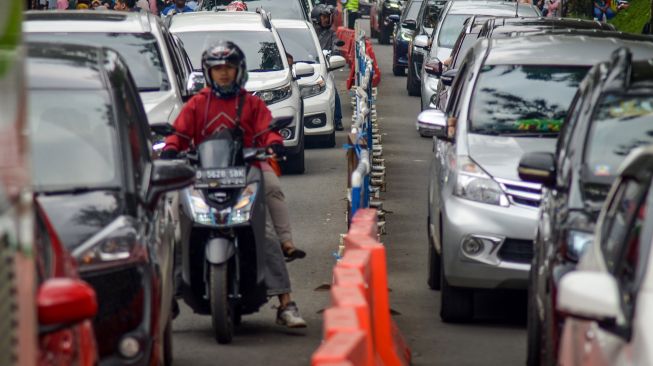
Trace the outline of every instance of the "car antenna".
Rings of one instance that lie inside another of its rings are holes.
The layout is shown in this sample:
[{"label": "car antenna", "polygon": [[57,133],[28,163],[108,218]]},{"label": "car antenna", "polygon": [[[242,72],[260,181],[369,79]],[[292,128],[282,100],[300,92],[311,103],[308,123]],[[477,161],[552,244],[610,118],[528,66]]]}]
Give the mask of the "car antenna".
[{"label": "car antenna", "polygon": [[515,17],[516,18],[520,17],[519,16],[519,12],[518,14],[519,9],[519,5],[520,1],[518,0],[516,2]]}]

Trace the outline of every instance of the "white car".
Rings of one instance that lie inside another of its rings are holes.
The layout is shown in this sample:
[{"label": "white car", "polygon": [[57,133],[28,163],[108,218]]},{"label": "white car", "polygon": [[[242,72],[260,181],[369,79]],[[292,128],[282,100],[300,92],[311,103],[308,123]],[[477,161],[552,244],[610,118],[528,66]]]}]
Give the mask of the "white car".
[{"label": "white car", "polygon": [[287,53],[291,55],[295,63],[300,62],[311,64],[315,71],[315,75],[310,78],[299,79],[299,85],[304,103],[304,111],[303,120],[304,132],[308,140],[318,140],[326,146],[335,147],[335,136],[334,117],[335,99],[337,91],[334,76],[331,71],[344,67],[346,61],[342,56],[334,55],[326,57],[322,52],[319,40],[311,23],[299,20],[273,19],[272,23],[279,33]]},{"label": "white car", "polygon": [[175,15],[170,21],[170,31],[179,37],[183,43],[195,70],[201,71],[201,55],[207,47],[221,40],[233,42],[241,48],[245,54],[249,77],[245,88],[265,101],[275,119],[292,119],[290,126],[280,131],[288,153],[288,159],[283,166],[285,172],[300,174],[304,173],[304,156],[303,103],[297,80],[315,75],[312,66],[304,63],[288,64],[283,44],[280,38],[265,12],[221,12],[194,12]]},{"label": "white car", "polygon": [[653,205],[652,177],[653,173],[653,147],[648,147],[634,151],[624,163],[620,176],[614,183],[599,218],[595,233],[595,239],[583,256],[576,270],[567,274],[560,280],[557,309],[567,314],[560,344],[559,364],[564,366],[573,365],[593,366],[612,365],[624,366],[653,365],[653,271],[651,265],[653,261],[653,211],[649,210]]}]

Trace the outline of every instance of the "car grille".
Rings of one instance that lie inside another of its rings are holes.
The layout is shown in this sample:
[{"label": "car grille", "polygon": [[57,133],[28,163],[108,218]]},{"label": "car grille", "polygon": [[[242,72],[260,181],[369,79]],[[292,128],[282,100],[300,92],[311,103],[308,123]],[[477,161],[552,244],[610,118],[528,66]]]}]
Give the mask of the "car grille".
[{"label": "car grille", "polygon": [[17,311],[15,281],[13,251],[9,246],[9,242],[5,239],[0,239],[0,298],[2,301],[0,304],[0,365],[11,365],[15,363],[17,359],[16,349],[17,341],[16,335],[17,328],[16,309]]},{"label": "car grille", "polygon": [[535,208],[539,207],[542,197],[542,186],[539,184],[520,181],[516,181],[494,178],[500,185],[502,189],[507,195],[512,204]]},{"label": "car grille", "polygon": [[98,303],[98,313],[94,321],[95,332],[97,337],[98,351],[101,358],[111,355],[117,351],[118,343],[122,336],[137,328],[143,322],[144,306],[144,300],[143,277],[138,267],[134,267],[104,274],[84,276],[84,280],[93,286],[96,292]]},{"label": "car grille", "polygon": [[498,256],[502,261],[520,263],[530,263],[533,256],[533,241],[529,240],[525,240],[511,239],[507,238],[509,239],[505,239],[498,253]]}]

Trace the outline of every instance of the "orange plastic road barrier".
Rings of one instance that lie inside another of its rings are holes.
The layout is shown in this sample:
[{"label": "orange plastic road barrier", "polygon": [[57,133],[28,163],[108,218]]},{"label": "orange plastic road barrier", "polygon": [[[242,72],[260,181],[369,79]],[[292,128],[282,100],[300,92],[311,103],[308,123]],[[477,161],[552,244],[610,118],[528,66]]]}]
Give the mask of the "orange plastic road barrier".
[{"label": "orange plastic road barrier", "polygon": [[373,67],[374,73],[372,79],[372,86],[376,87],[381,81],[381,72],[378,66],[378,65],[372,45],[369,39],[366,39],[365,42],[366,46],[367,54],[372,60]]},{"label": "orange plastic road barrier", "polygon": [[368,285],[371,281],[371,256],[369,251],[365,250],[347,250],[334,269],[334,284],[345,287],[356,287],[360,288],[365,296],[365,297],[369,304],[371,300],[371,291]]},{"label": "orange plastic road barrier", "polygon": [[341,54],[346,60],[351,68],[353,68],[353,62],[355,55],[355,31],[351,29],[344,27],[338,27],[336,31],[336,37],[346,43],[339,49]]},{"label": "orange plastic road barrier", "polygon": [[[332,302],[334,307],[350,307],[354,309],[359,322],[359,329],[365,332],[367,336],[365,342],[365,348],[364,348],[366,356],[373,354],[373,343],[372,339],[373,335],[373,329],[371,321],[371,317],[370,306],[364,294],[360,289],[353,287],[343,287],[335,285],[331,287],[331,294]],[[360,366],[368,365],[367,363],[365,364],[360,364]],[[371,366],[371,359],[369,364]]]},{"label": "orange plastic road barrier", "polygon": [[338,333],[345,332],[353,333],[359,331],[360,331],[360,324],[355,309],[351,307],[331,307],[333,308],[326,309],[323,316],[323,324],[324,328],[323,333],[323,340],[329,340],[334,335]]},{"label": "orange plastic road barrier", "polygon": [[342,261],[340,261],[333,271],[333,284],[344,287],[354,287],[360,289],[365,295],[365,297],[369,299],[369,290],[367,286],[367,282],[364,278],[360,270],[355,268],[348,268],[342,265]]},{"label": "orange plastic road barrier", "polygon": [[366,334],[362,331],[358,331],[354,333],[337,333],[321,345],[313,355],[311,365],[314,366],[331,366],[336,365],[341,366],[349,364],[356,366],[369,364],[365,350],[366,344]]}]

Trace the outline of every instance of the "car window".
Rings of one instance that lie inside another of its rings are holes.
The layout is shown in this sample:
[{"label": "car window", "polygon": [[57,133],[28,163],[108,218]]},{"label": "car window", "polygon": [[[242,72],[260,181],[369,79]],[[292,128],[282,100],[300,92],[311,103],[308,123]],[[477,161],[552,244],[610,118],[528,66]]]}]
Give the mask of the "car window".
[{"label": "car window", "polygon": [[284,69],[284,67],[280,52],[272,32],[268,31],[222,31],[218,32],[180,32],[175,34],[182,40],[195,70],[201,70],[201,56],[205,49],[220,40],[231,41],[239,46],[245,54],[247,66],[249,71],[254,72],[279,71]]},{"label": "car window", "polygon": [[480,71],[474,97],[471,106],[470,121],[470,132],[475,133],[493,135],[516,134],[546,134],[553,137],[559,132],[568,110],[569,104],[587,71],[587,67],[565,66],[513,65],[484,65]]},{"label": "car window", "polygon": [[168,50],[169,56],[171,60],[177,85],[179,90],[184,90],[186,77],[183,67],[178,55],[174,41],[166,30],[162,29],[162,35],[165,42]]},{"label": "car window", "polygon": [[104,91],[86,90],[80,91],[74,90],[38,89],[29,91],[29,111],[28,115],[32,155],[32,177],[34,186],[38,191],[69,189],[84,187],[121,187],[122,183],[120,166],[117,162],[118,153],[115,129],[116,119],[108,93]]},{"label": "car window", "polygon": [[303,62],[313,64],[317,64],[320,62],[319,55],[320,52],[313,38],[312,32],[308,29],[277,28],[277,30],[287,53],[289,53],[293,58],[293,62]]},{"label": "car window", "polygon": [[585,148],[584,161],[590,172],[595,176],[614,176],[624,158],[635,148],[653,143],[653,96],[647,95],[623,95],[609,94],[602,97],[595,112]]},{"label": "car window", "polygon": [[448,48],[453,48],[454,45],[458,37],[463,29],[465,21],[470,17],[470,15],[452,14],[448,14],[444,19],[441,28],[440,27],[437,43],[439,47]]},{"label": "car window", "polygon": [[460,115],[463,97],[465,88],[464,87],[466,75],[468,68],[468,64],[464,64],[458,72],[456,77],[452,86],[452,93],[448,103],[449,105],[448,111],[449,111],[448,115],[454,117],[458,118]]},{"label": "car window", "polygon": [[422,1],[411,1],[407,8],[403,11],[402,21],[407,20],[416,20],[419,13],[419,10],[422,4]]},{"label": "car window", "polygon": [[154,35],[147,33],[32,33],[25,36],[31,41],[56,42],[108,47],[117,51],[125,61],[129,68],[140,91],[159,91],[170,90],[171,85],[168,79],[160,48]]},{"label": "car window", "polygon": [[147,120],[142,110],[139,106],[140,100],[128,86],[129,84],[125,83],[123,89],[123,100],[126,126],[133,170],[133,175],[137,189],[141,188],[144,171],[149,161],[150,150],[148,146],[147,139],[143,132],[143,127]]},{"label": "car window", "polygon": [[475,44],[478,39],[478,34],[472,33],[462,35],[464,38],[461,45],[459,46],[458,51],[453,58],[453,62],[452,64],[454,69],[457,68],[464,58],[468,50]]},{"label": "car window", "polygon": [[426,6],[422,20],[422,25],[425,29],[429,35],[436,26],[437,26],[437,22],[439,17],[442,10],[442,5],[437,4],[433,3],[430,3]]}]

